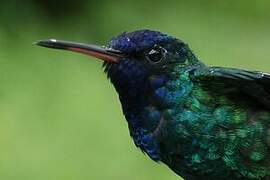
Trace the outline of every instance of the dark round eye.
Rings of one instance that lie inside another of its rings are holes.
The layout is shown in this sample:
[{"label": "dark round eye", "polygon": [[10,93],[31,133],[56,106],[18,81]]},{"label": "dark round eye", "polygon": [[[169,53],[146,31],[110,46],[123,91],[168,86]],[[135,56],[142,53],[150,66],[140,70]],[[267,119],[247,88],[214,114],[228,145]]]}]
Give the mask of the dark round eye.
[{"label": "dark round eye", "polygon": [[152,49],[147,53],[146,52],[146,56],[147,60],[153,63],[158,63],[165,59],[166,53],[167,53],[166,49],[163,48],[159,46],[156,46]]}]

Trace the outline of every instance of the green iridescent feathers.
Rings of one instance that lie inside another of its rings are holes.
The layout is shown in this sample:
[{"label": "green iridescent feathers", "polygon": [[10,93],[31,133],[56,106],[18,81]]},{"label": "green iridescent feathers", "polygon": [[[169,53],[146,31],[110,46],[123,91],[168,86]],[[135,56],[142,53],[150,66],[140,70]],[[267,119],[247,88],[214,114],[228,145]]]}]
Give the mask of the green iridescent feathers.
[{"label": "green iridescent feathers", "polygon": [[259,179],[270,175],[270,135],[270,118],[269,107],[270,103],[269,92],[269,84],[270,80],[269,75],[258,72],[251,72],[237,69],[215,68],[205,67],[191,71],[187,74],[179,70],[178,79],[173,81],[178,82],[179,87],[175,87],[175,91],[189,85],[189,90],[186,89],[186,98],[178,99],[179,104],[170,110],[170,116],[166,115],[168,121],[173,124],[164,129],[169,134],[166,138],[173,142],[173,145],[167,144],[166,149],[174,149],[167,158],[166,163],[179,174],[191,174],[200,176],[204,174],[207,179],[224,178],[254,178]]}]

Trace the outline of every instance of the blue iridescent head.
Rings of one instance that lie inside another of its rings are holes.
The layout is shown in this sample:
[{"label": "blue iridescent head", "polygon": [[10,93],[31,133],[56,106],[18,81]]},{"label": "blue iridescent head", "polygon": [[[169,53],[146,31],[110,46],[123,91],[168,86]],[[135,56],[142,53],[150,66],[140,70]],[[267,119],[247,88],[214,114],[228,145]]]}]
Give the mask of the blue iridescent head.
[{"label": "blue iridescent head", "polygon": [[131,99],[137,99],[140,95],[144,95],[163,84],[175,70],[175,67],[180,68],[184,68],[194,63],[196,59],[187,45],[182,41],[169,35],[157,31],[145,30],[139,30],[128,33],[123,33],[112,39],[106,47],[97,46],[71,42],[65,41],[60,41],[52,39],[39,41],[37,44],[45,47],[68,50],[78,52],[96,57],[104,60],[104,69],[114,85],[120,96],[121,101],[134,101]]},{"label": "blue iridescent head", "polygon": [[135,86],[139,87],[139,85],[148,81],[149,77],[158,76],[163,76],[172,72],[174,67],[178,66],[183,67],[194,63],[194,56],[189,48],[187,44],[180,40],[171,36],[157,31],[145,30],[140,30],[129,33],[123,33],[116,37],[112,39],[109,43],[107,47],[110,49],[116,50],[122,53],[123,55],[117,63],[105,61],[104,65],[105,67],[105,71],[118,91],[124,90],[126,93],[126,88]]}]

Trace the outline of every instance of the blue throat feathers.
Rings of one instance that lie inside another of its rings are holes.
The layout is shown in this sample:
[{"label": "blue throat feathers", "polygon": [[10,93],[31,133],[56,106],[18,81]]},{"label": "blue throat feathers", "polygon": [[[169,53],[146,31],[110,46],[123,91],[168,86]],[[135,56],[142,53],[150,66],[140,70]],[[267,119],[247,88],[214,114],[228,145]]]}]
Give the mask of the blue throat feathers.
[{"label": "blue throat feathers", "polygon": [[149,72],[134,61],[125,60],[121,62],[117,65],[105,63],[105,71],[118,92],[120,101],[121,101],[123,112],[128,122],[130,133],[134,141],[135,145],[148,155],[149,157],[155,161],[160,161],[159,150],[155,139],[152,134],[158,126],[161,118],[160,112],[155,106],[151,105],[153,102],[149,95],[156,90],[156,96],[162,96],[162,93],[158,89],[164,85],[168,80],[165,75],[153,75],[149,77]]}]

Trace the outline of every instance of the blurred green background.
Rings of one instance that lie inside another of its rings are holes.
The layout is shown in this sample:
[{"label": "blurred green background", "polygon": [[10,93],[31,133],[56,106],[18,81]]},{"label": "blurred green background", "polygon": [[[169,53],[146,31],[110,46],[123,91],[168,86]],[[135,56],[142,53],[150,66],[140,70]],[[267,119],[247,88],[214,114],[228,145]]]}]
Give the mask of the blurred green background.
[{"label": "blurred green background", "polygon": [[151,179],[160,180],[175,180],[180,178],[163,165],[154,163],[147,157],[137,150],[129,136],[127,125],[122,114],[116,92],[103,74],[100,61],[81,55],[41,48],[31,45],[34,41],[47,38],[63,39],[103,45],[112,37],[123,31],[130,31],[143,28],[149,28],[169,33],[186,41],[200,58],[209,65],[230,66],[270,72],[269,50],[270,38],[270,10],[270,1],[266,0],[195,0],[191,1],[183,0],[166,1],[158,0],[115,1],[105,0],[92,1],[80,0],[27,0],[2,0],[0,8],[0,151],[0,179],[11,180],[65,180],[112,179],[147,180]]}]

